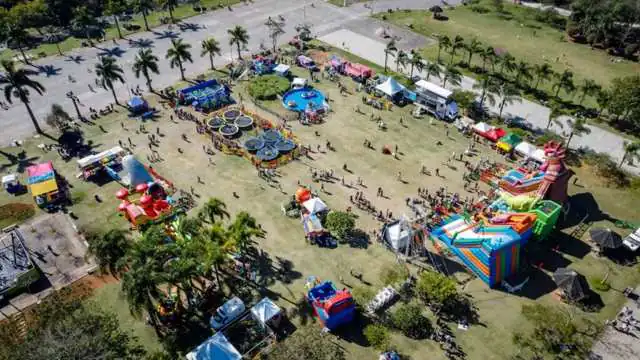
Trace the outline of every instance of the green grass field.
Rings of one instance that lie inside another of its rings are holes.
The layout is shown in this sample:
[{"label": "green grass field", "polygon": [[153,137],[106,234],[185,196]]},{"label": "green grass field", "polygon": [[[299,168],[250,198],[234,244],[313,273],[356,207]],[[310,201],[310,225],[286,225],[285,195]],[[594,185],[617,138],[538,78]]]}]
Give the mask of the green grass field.
[{"label": "green grass field", "polygon": [[[226,202],[230,213],[247,210],[261,223],[268,235],[256,244],[273,259],[291,261],[295,276],[288,282],[274,281],[268,286],[279,305],[289,308],[303,296],[305,278],[310,275],[337,282],[341,277],[351,285],[364,286],[349,274],[351,268],[361,272],[373,291],[381,288],[380,269],[396,263],[396,257],[376,242],[363,247],[341,245],[336,249],[322,249],[305,243],[300,219],[291,219],[281,215],[280,206],[296,190],[298,181],[319,190],[319,184],[312,182],[309,169],[335,169],[336,175],[356,189],[341,185],[340,181],[325,184],[327,193],[320,193],[331,209],[343,210],[350,205],[348,197],[359,189],[381,210],[390,209],[395,215],[408,212],[403,199],[415,195],[418,186],[435,190],[442,185],[465,196],[478,196],[463,190],[462,167],[456,162],[457,169],[447,168],[443,162],[452,152],[461,153],[469,141],[455,130],[446,138],[445,124],[411,117],[411,106],[380,112],[362,104],[353,81],[342,79],[350,94],[341,95],[334,83],[322,79],[313,85],[329,96],[332,110],[326,123],[306,127],[291,121],[292,130],[302,143],[313,148],[312,159],[302,159],[279,168],[280,189],[259,179],[253,166],[245,159],[216,152],[212,159],[216,165],[210,165],[202,146],[211,144],[206,136],[196,136],[192,123],[169,121],[170,110],[162,108],[156,96],[147,96],[151,104],[161,110],[158,119],[145,124],[152,134],[159,128],[161,133],[159,152],[164,161],[152,165],[157,171],[183,189],[193,187],[199,202],[215,195]],[[489,289],[477,278],[460,288],[474,299],[484,326],[471,326],[468,331],[455,330],[457,324],[451,324],[457,340],[471,360],[508,359],[515,351],[511,338],[514,331],[528,329],[528,324],[519,316],[522,304],[542,303],[565,307],[548,292],[529,298]],[[28,160],[13,165],[0,155],[3,173],[18,171],[30,163],[53,160],[56,168],[71,184],[75,204],[70,208],[78,218],[77,223],[82,228],[106,229],[116,227],[127,228],[127,223],[117,212],[118,201],[114,195],[120,185],[111,182],[100,186],[77,179],[75,160],[63,162],[55,152],[45,153],[36,146],[51,141],[41,138],[27,140],[23,149]],[[640,194],[605,187],[588,167],[575,168],[580,186],[570,185],[570,194],[591,193],[601,212],[625,220],[640,219]],[[126,143],[129,136],[135,144],[134,153],[144,163],[149,152],[145,134],[136,133],[138,122],[127,117],[127,111],[117,106],[118,112],[97,120],[106,132],[101,131],[96,125],[82,125],[86,141],[91,140],[98,151],[117,145],[119,139]],[[600,276],[609,271],[609,281],[616,290],[637,284],[637,268],[618,265],[606,259],[578,253],[557,251],[553,256],[561,258],[587,277]],[[159,347],[153,331],[140,320],[131,317],[125,301],[119,297],[119,285],[115,282],[96,291],[93,300],[101,306],[114,311],[125,328],[133,331],[150,350]],[[423,359],[428,352],[430,359],[446,359],[437,344],[431,340],[413,341],[394,331],[393,344],[414,359]],[[602,321],[614,315],[625,299],[618,290],[600,294],[605,306],[599,313],[586,313],[576,310],[576,314]],[[345,339],[335,339],[346,349],[348,359],[368,359],[377,356],[375,350],[356,341]],[[233,89],[237,99],[241,94],[247,108],[267,118],[275,118],[251,104],[246,90],[247,82],[240,82]],[[357,227],[369,233],[380,225],[369,214],[353,209],[358,216]],[[0,204],[11,202],[33,203],[28,193],[14,199],[3,192],[0,196]],[[398,146],[401,154],[399,161],[380,153],[383,145]],[[288,115],[280,100],[263,102],[264,106],[280,115]],[[380,131],[370,117],[371,112],[380,115],[388,126],[388,131]],[[439,168],[443,178],[418,174],[422,164],[431,170]],[[487,146],[481,145],[480,150],[484,156],[498,161],[501,157]],[[389,198],[375,198],[376,187],[382,187]],[[306,77],[308,72],[294,67],[293,75]],[[376,150],[363,148],[363,139],[370,140]],[[330,141],[336,152],[324,150],[325,141]],[[355,186],[357,177],[361,177],[366,187]],[[2,149],[5,153],[16,154],[20,149]],[[353,174],[340,170],[345,162]],[[181,133],[188,134],[190,144],[181,139]],[[396,177],[399,171],[407,183],[399,182]],[[595,225],[614,226],[603,220]],[[353,112],[357,105],[365,114]],[[303,321],[295,316],[292,321],[299,324]],[[353,328],[353,338],[361,329]],[[197,175],[204,181],[197,184]],[[317,144],[323,149],[316,153]],[[94,200],[97,194],[101,202]]]},{"label": "green grass field", "polygon": [[[173,11],[174,20],[182,20],[201,14],[195,11],[192,4],[182,4]],[[233,5],[241,2],[244,0],[200,0],[201,6],[206,7],[208,12],[229,5]],[[26,52],[26,53],[37,56],[42,53],[46,56],[59,54],[56,44],[42,44]],[[79,47],[84,39],[74,37],[70,37],[59,43],[60,50],[64,53]],[[169,16],[169,12],[160,10],[152,13],[147,16],[147,20],[150,28],[161,25],[160,19]],[[143,17],[139,14],[135,14],[132,20],[127,22],[131,24],[140,26],[140,29],[136,31],[129,31],[123,28],[121,22],[121,34],[125,36],[145,30]],[[115,25],[106,29],[106,40],[117,38],[118,34]],[[17,51],[13,51],[6,49],[0,52],[0,59],[4,59],[11,58],[20,53]]]},{"label": "green grass field", "polygon": [[[612,57],[602,50],[592,49],[587,45],[572,43],[568,41],[564,33],[549,26],[534,20],[531,9],[505,3],[505,8],[511,15],[512,19],[508,20],[496,13],[491,5],[491,1],[483,0],[479,3],[492,12],[482,14],[472,11],[470,6],[461,6],[445,10],[445,15],[449,17],[449,21],[440,21],[433,19],[429,11],[396,11],[392,13],[379,13],[374,16],[380,19],[384,17],[390,22],[404,28],[411,26],[411,30],[426,36],[447,35],[453,39],[458,34],[468,41],[475,38],[484,44],[505,50],[512,54],[518,61],[523,60],[531,65],[545,63],[550,64],[557,73],[567,69],[573,72],[576,85],[580,85],[584,79],[592,79],[606,87],[614,78],[637,74],[640,70],[640,64],[624,60],[619,63],[612,61]],[[423,50],[423,55],[432,60],[436,59],[438,51],[437,44]],[[460,50],[454,61],[458,62],[467,59],[467,51]],[[481,59],[475,54],[472,63],[481,66]],[[450,56],[443,52],[442,59],[448,64]],[[541,88],[550,90],[552,84],[544,84]],[[577,102],[578,94],[574,94],[573,100]],[[567,94],[561,94],[566,98]]]}]

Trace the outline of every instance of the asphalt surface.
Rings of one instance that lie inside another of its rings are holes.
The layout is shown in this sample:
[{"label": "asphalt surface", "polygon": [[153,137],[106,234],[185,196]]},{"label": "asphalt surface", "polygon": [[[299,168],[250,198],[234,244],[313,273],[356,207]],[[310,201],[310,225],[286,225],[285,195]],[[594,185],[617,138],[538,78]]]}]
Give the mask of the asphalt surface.
[{"label": "asphalt surface", "polygon": [[[206,38],[213,36],[222,44],[223,54],[214,60],[216,66],[223,66],[236,56],[235,50],[229,45],[226,30],[236,25],[243,25],[251,36],[247,50],[256,51],[263,44],[268,47],[271,43],[264,24],[267,18],[282,15],[286,20],[285,34],[280,37],[282,44],[295,35],[295,26],[303,22],[311,24],[313,34],[318,37],[330,36],[338,31],[359,34],[371,46],[358,50],[358,45],[349,50],[369,60],[380,63],[380,46],[384,46],[384,40],[376,37],[375,30],[384,24],[368,17],[373,12],[385,11],[389,9],[426,9],[441,2],[437,0],[387,0],[356,4],[344,9],[324,2],[305,0],[255,0],[253,4],[233,6],[232,11],[225,9],[186,19],[188,28],[182,31],[176,26],[163,26],[130,36],[128,40],[119,40],[117,44],[111,42],[99,43],[96,48],[81,48],[68,53],[64,57],[56,56],[36,61],[34,65],[41,70],[38,80],[47,90],[43,97],[32,92],[31,102],[34,112],[43,126],[45,117],[54,103],[60,104],[73,116],[75,112],[71,100],[66,97],[67,91],[73,91],[82,103],[81,111],[88,112],[88,107],[102,108],[114,101],[109,92],[96,86],[93,69],[100,55],[114,55],[125,72],[126,84],[116,84],[116,93],[123,104],[130,96],[129,89],[139,86],[146,90],[144,79],[136,79],[131,68],[140,43],[147,43],[159,58],[160,75],[154,75],[152,79],[154,88],[160,89],[173,84],[179,80],[178,69],[171,69],[163,57],[170,46],[171,38],[181,38],[192,46],[193,63],[185,64],[187,77],[194,77],[209,68],[209,57],[200,57],[200,42]],[[13,140],[24,138],[33,134],[32,124],[22,103],[15,99],[9,110],[0,110],[0,122],[3,130],[0,134],[0,145],[7,145]],[[590,147],[597,151],[609,153],[615,160],[622,157],[623,140],[620,136],[593,126],[591,134],[573,138],[572,145]],[[524,101],[505,107],[505,113],[522,116],[536,126],[545,127],[549,108],[523,99]],[[392,26],[394,34],[400,36],[399,47],[406,49],[422,46],[434,40]],[[471,88],[474,80],[466,77],[461,87]],[[554,128],[559,134],[567,130]],[[638,172],[638,168],[627,167],[631,171]],[[449,1],[453,5],[460,1]],[[75,82],[70,81],[69,76],[73,77]]]}]

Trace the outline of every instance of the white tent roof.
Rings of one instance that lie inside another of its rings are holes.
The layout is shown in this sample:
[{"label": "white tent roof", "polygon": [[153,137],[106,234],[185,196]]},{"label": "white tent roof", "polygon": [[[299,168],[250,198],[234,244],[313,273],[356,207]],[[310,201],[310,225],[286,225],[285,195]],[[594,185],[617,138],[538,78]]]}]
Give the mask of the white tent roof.
[{"label": "white tent roof", "polygon": [[537,147],[527,142],[521,142],[515,147],[515,151],[520,154],[526,157],[532,157],[534,153],[537,149]]},{"label": "white tent roof", "polygon": [[275,72],[278,73],[285,73],[290,70],[290,66],[285,64],[278,64],[274,69]]},{"label": "white tent roof", "polygon": [[326,211],[328,208],[326,204],[319,198],[315,197],[317,198],[312,198],[306,201],[302,204],[311,214],[315,214],[319,212]]},{"label": "white tent roof", "polygon": [[435,94],[440,97],[447,98],[453,94],[453,92],[452,91],[425,80],[420,80],[415,83],[416,87],[421,89]]},{"label": "white tent roof", "polygon": [[489,131],[493,129],[494,127],[488,124],[483,122],[479,122],[474,125],[473,128],[475,131],[484,133]]},{"label": "white tent roof", "polygon": [[2,177],[2,184],[9,184],[13,183],[17,181],[17,177],[16,174],[10,174]]},{"label": "white tent roof", "polygon": [[252,314],[261,322],[264,324],[270,320],[275,316],[276,316],[281,312],[281,308],[280,308],[268,298],[265,297],[259,302],[254,306],[251,309]]},{"label": "white tent roof", "polygon": [[395,251],[406,247],[409,241],[410,235],[409,231],[403,228],[402,223],[400,221],[387,227],[386,228],[385,239]]},{"label": "white tent roof", "polygon": [[292,84],[293,87],[302,87],[306,86],[307,82],[307,79],[297,77],[293,79]]},{"label": "white tent roof", "polygon": [[81,159],[77,160],[78,165],[81,169],[87,166],[97,162],[106,157],[118,154],[123,155],[126,153],[119,145],[115,147],[110,149],[99,153],[98,154],[90,155]]},{"label": "white tent roof", "polygon": [[397,82],[393,77],[389,77],[386,81],[376,86],[376,90],[380,91],[389,96],[392,96],[404,90],[406,88],[405,87]]},{"label": "white tent roof", "polygon": [[536,149],[534,153],[532,154],[531,158],[532,158],[541,163],[544,163],[546,160],[546,156],[543,150],[541,149]]},{"label": "white tent roof", "polygon": [[200,345],[186,356],[188,360],[240,360],[242,356],[222,333],[218,332]]}]

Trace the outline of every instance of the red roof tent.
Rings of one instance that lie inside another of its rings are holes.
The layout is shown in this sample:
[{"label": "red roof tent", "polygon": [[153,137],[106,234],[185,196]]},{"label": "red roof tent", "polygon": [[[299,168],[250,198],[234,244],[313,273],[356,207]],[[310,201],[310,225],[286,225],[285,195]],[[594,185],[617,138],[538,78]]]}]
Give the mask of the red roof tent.
[{"label": "red roof tent", "polygon": [[493,142],[497,142],[501,138],[507,134],[503,129],[494,127],[489,125],[485,123],[477,123],[472,127],[474,131],[481,136],[492,141]]},{"label": "red roof tent", "polygon": [[373,76],[373,71],[368,67],[362,64],[346,62],[344,65],[344,70],[345,74],[353,77],[357,77],[368,78]]}]

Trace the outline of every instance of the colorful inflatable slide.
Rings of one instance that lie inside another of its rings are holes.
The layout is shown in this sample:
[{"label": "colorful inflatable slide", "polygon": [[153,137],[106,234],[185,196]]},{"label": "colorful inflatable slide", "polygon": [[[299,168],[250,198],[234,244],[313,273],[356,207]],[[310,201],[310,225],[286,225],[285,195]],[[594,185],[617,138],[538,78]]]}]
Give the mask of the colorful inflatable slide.
[{"label": "colorful inflatable slide", "polygon": [[482,220],[478,222],[470,221],[459,215],[454,215],[445,220],[442,226],[434,230],[431,234],[432,240],[442,243],[448,247],[463,263],[492,288],[517,271],[519,267],[521,247],[531,238],[533,225],[536,220],[536,215],[529,213],[505,213],[488,220]]},{"label": "colorful inflatable slide", "polygon": [[540,172],[531,173],[521,169],[511,169],[499,180],[499,187],[504,190],[514,195],[524,194],[538,191],[544,179],[544,172],[540,171]]}]

